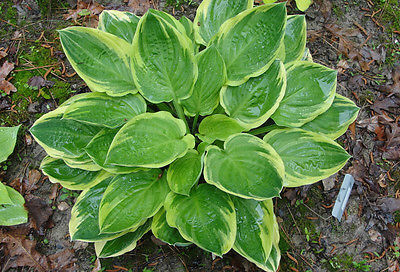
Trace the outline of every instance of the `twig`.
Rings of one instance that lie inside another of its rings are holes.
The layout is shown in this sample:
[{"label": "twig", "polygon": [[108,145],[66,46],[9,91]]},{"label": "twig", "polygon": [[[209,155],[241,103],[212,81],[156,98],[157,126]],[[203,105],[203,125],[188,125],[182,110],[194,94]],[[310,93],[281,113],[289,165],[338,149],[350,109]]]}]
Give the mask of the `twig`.
[{"label": "twig", "polygon": [[296,228],[298,231],[299,235],[303,235],[302,234],[299,228],[298,227],[293,215],[288,205],[286,204],[288,210],[291,216]]},{"label": "twig", "polygon": [[184,265],[186,272],[190,272],[189,271],[186,264],[185,263],[179,255],[180,254],[177,254],[173,248],[169,245],[168,245],[171,250],[176,254],[183,265]]},{"label": "twig", "polygon": [[355,21],[353,22],[355,26],[356,25],[367,37],[369,36],[367,32],[358,22]]},{"label": "twig", "polygon": [[4,20],[0,18],[0,22],[1,21],[12,26],[16,28],[21,29],[24,31],[29,33],[30,32],[16,25]]},{"label": "twig", "polygon": [[44,68],[53,67],[59,64],[60,63],[56,63],[56,64],[47,65],[36,67],[34,67],[23,69],[14,70],[14,72],[26,71],[39,69]]},{"label": "twig", "polygon": [[332,219],[332,215],[326,218],[322,216],[313,210],[307,205],[304,203],[301,204],[303,205],[316,215],[320,218],[326,221],[330,219],[331,217]]}]

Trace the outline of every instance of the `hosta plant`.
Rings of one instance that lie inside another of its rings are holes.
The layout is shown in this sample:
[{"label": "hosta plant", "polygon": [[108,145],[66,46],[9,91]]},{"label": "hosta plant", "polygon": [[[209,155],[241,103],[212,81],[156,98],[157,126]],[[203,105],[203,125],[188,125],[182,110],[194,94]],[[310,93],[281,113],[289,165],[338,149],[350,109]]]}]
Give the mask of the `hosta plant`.
[{"label": "hosta plant", "polygon": [[333,140],[343,134],[356,117],[358,109],[350,100],[335,93],[337,72],[313,62],[306,48],[306,27],[304,15],[287,16],[285,3],[269,4],[254,7],[251,0],[203,0],[193,22],[184,16],[179,20],[161,11],[150,10],[141,18],[127,12],[105,11],[100,15],[98,28],[71,27],[60,31],[60,39],[66,55],[74,69],[86,83],[92,92],[74,96],[55,110],[39,118],[31,129],[31,133],[48,154],[40,166],[50,180],[72,190],[83,190],[72,209],[69,227],[71,239],[94,242],[97,255],[104,258],[120,255],[135,248],[138,239],[151,230],[155,237],[171,245],[194,245],[220,256],[232,249],[266,271],[277,271],[280,258],[278,225],[274,216],[272,199],[280,194],[283,187],[294,187],[314,183],[333,174],[343,167],[350,155]]},{"label": "hosta plant", "polygon": [[[28,219],[28,215],[27,211],[24,206],[25,201],[22,195],[20,194],[14,189],[0,182],[0,226],[8,226],[21,224],[26,223]],[[8,157],[13,151],[16,143],[18,130],[19,130],[20,126],[14,127],[0,127],[0,163],[6,161]]]}]

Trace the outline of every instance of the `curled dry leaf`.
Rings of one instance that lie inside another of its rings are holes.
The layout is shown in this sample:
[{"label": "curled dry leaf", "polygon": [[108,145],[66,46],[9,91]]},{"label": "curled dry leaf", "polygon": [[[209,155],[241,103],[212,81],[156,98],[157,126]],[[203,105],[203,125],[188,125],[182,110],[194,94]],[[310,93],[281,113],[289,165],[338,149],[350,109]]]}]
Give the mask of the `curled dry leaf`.
[{"label": "curled dry leaf", "polygon": [[78,1],[77,4],[76,9],[72,9],[68,10],[68,13],[64,15],[64,19],[68,20],[72,19],[73,21],[77,21],[77,19],[83,17],[88,16],[86,17],[93,18],[97,22],[98,15],[106,8],[99,3],[92,1],[91,0],[88,4],[84,1]]},{"label": "curled dry leaf", "polygon": [[8,95],[12,92],[16,92],[17,90],[15,86],[11,83],[4,79],[0,79],[0,90],[4,92]]},{"label": "curled dry leaf", "polygon": [[14,68],[14,64],[7,61],[5,61],[0,69],[0,78],[5,79]]},{"label": "curled dry leaf", "polygon": [[0,60],[5,57],[7,56],[7,52],[6,51],[0,50]]},{"label": "curled dry leaf", "polygon": [[44,87],[49,88],[53,87],[55,83],[52,81],[46,80],[41,76],[35,76],[29,79],[27,84],[32,87],[38,89],[40,89]]},{"label": "curled dry leaf", "polygon": [[6,80],[6,78],[9,74],[14,68],[14,64],[7,61],[6,60],[0,68],[0,90],[6,93],[7,95],[11,93],[12,92],[16,92],[17,90],[13,84]]}]

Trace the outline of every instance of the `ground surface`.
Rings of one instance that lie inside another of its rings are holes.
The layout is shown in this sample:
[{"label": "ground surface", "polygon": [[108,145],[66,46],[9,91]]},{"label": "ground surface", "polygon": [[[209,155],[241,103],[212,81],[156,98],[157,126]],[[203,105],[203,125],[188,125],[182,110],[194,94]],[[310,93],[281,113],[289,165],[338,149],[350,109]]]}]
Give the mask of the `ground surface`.
[{"label": "ground surface", "polygon": [[[353,157],[339,174],[313,185],[282,191],[282,198],[275,200],[275,210],[280,224],[282,257],[280,271],[399,271],[400,240],[399,235],[400,209],[399,199],[400,179],[399,160],[400,130],[398,126],[400,85],[400,2],[396,0],[333,0],[329,1],[316,1],[306,13],[308,24],[308,46],[315,61],[338,70],[338,92],[352,99],[361,109],[357,122],[338,141]],[[0,58],[0,67],[6,61],[15,64],[14,70],[6,77],[16,88],[16,92],[0,95],[0,122],[2,127],[22,124],[16,150],[6,163],[1,164],[1,179],[24,194],[30,214],[30,222],[22,226],[0,229],[0,268],[4,271],[32,271],[45,269],[45,263],[55,271],[204,271],[259,271],[256,267],[233,252],[213,260],[211,255],[193,246],[178,248],[162,245],[149,234],[142,239],[135,250],[118,258],[101,260],[101,267],[95,256],[93,245],[80,242],[70,242],[68,235],[69,214],[77,193],[63,189],[50,183],[37,169],[45,153],[31,138],[27,130],[38,117],[54,108],[72,95],[87,91],[87,87],[74,73],[61,51],[56,31],[69,25],[82,24],[93,26],[102,7],[96,4],[85,5],[81,3],[80,10],[72,7],[75,1],[21,0],[2,0],[0,4],[0,51],[7,52],[7,56]],[[165,10],[179,18],[183,13],[193,20],[198,3],[174,0],[156,2],[111,0],[97,1],[108,9],[128,9],[140,15],[149,7]],[[345,173],[351,173],[356,179],[345,215],[340,223],[329,215]],[[290,13],[299,13],[294,8],[289,6]],[[71,15],[67,21],[65,14]]]}]

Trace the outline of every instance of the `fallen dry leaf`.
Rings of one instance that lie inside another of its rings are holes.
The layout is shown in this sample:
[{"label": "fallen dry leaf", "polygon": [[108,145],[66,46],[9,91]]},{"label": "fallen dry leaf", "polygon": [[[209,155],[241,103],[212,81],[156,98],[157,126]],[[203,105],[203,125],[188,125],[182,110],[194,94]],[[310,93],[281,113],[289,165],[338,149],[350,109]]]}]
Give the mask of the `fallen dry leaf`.
[{"label": "fallen dry leaf", "polygon": [[325,0],[319,2],[323,2],[320,5],[320,11],[327,20],[331,15],[333,5],[332,5],[331,1]]},{"label": "fallen dry leaf", "polygon": [[148,9],[153,8],[154,8],[151,4],[149,0],[129,0],[128,5],[130,11],[136,14],[141,15],[142,15],[147,12]]},{"label": "fallen dry leaf", "polygon": [[54,200],[57,196],[58,192],[58,188],[59,188],[58,184],[53,184],[51,190],[49,197],[50,200]]},{"label": "fallen dry leaf", "polygon": [[386,143],[386,147],[388,148],[400,145],[400,127],[398,124],[398,119],[396,119],[396,121],[388,124],[390,125],[387,127],[386,134],[388,139]]},{"label": "fallen dry leaf", "polygon": [[383,126],[377,125],[379,126],[375,127],[375,131],[374,131],[377,136],[376,137],[377,140],[381,141],[385,141],[386,139],[385,128]]},{"label": "fallen dry leaf", "polygon": [[0,78],[1,78],[5,79],[14,68],[14,64],[7,61],[5,61],[0,69]]},{"label": "fallen dry leaf", "polygon": [[42,230],[47,227],[46,226],[50,218],[53,213],[53,211],[49,205],[46,201],[36,196],[30,195],[28,195],[24,198],[26,198],[26,204],[25,204],[29,212],[29,216],[32,227],[40,233],[42,233]]},{"label": "fallen dry leaf", "polygon": [[[49,256],[44,256],[36,250],[36,240],[27,239],[26,234],[28,233],[21,233],[18,227],[6,232],[0,229],[0,249],[3,253],[1,258],[4,260],[0,265],[2,271],[6,271],[10,268],[25,267],[31,267],[35,269],[35,271],[64,271],[68,272],[77,271],[77,267],[75,265],[76,260],[74,254],[74,250],[70,249],[65,249]],[[1,267],[2,263],[4,267]]]},{"label": "fallen dry leaf", "polygon": [[53,87],[55,83],[52,81],[46,80],[41,76],[35,76],[31,78],[30,78],[27,83],[30,86],[37,89],[38,90],[44,87],[49,88]]},{"label": "fallen dry leaf", "polygon": [[350,166],[348,170],[348,174],[351,174],[354,178],[356,180],[361,182],[364,181],[368,172],[367,168],[364,165],[361,161],[354,160],[352,164],[352,166]]},{"label": "fallen dry leaf", "polygon": [[378,206],[383,212],[387,212],[391,213],[400,210],[400,199],[394,198],[380,198],[382,199],[378,199],[376,203]]},{"label": "fallen dry leaf", "polygon": [[383,91],[390,93],[394,93],[398,95],[400,95],[400,65],[394,68],[392,72],[392,76],[393,84],[388,84],[384,86],[381,87],[380,90]]},{"label": "fallen dry leaf", "polygon": [[0,90],[4,92],[8,95],[12,92],[16,92],[17,90],[13,84],[6,80],[6,78],[9,74],[14,68],[14,64],[7,61],[6,60],[0,68]]},{"label": "fallen dry leaf", "polygon": [[377,100],[375,101],[373,105],[370,106],[370,108],[379,114],[382,114],[382,110],[384,110],[388,112],[393,112],[393,108],[398,108],[396,107],[400,106],[400,99],[394,96],[390,97],[387,97],[383,99]]},{"label": "fallen dry leaf", "polygon": [[0,60],[8,55],[7,54],[5,51],[0,50]]},{"label": "fallen dry leaf", "polygon": [[97,24],[98,20],[98,16],[105,8],[105,7],[98,3],[93,1],[91,1],[87,3],[83,1],[78,1],[77,4],[76,9],[71,9],[67,11],[69,12],[63,16],[67,20],[73,19],[72,20],[77,22],[78,18],[85,17],[90,19],[90,23],[92,27],[94,25],[92,24]]},{"label": "fallen dry leaf", "polygon": [[396,146],[394,147],[388,148],[387,150],[383,152],[382,156],[384,159],[391,160],[400,160],[400,146]]},{"label": "fallen dry leaf", "polygon": [[4,233],[0,228],[0,243],[5,244],[5,255],[9,257],[1,271],[6,271],[10,268],[24,267],[25,266],[36,268],[37,271],[49,271],[49,266],[47,258],[38,252],[36,250],[36,241],[27,239],[25,236],[15,235],[11,232]]},{"label": "fallen dry leaf", "polygon": [[29,192],[33,190],[37,189],[36,183],[40,180],[41,176],[41,172],[36,169],[31,169],[33,170],[29,170],[28,177],[28,183],[25,190],[27,192]]},{"label": "fallen dry leaf", "polygon": [[370,229],[368,232],[369,235],[371,240],[376,243],[380,243],[382,240],[382,235],[380,233],[373,229]]},{"label": "fallen dry leaf", "polygon": [[338,71],[339,73],[343,73],[344,71],[350,67],[347,61],[343,59],[339,61],[337,65]]},{"label": "fallen dry leaf", "polygon": [[49,256],[48,257],[49,262],[50,266],[53,271],[73,272],[78,270],[75,264],[76,260],[74,255],[74,251],[71,249],[65,249]]},{"label": "fallen dry leaf", "polygon": [[12,92],[16,92],[17,90],[15,86],[6,80],[4,79],[0,79],[0,90],[4,92],[8,95]]}]

